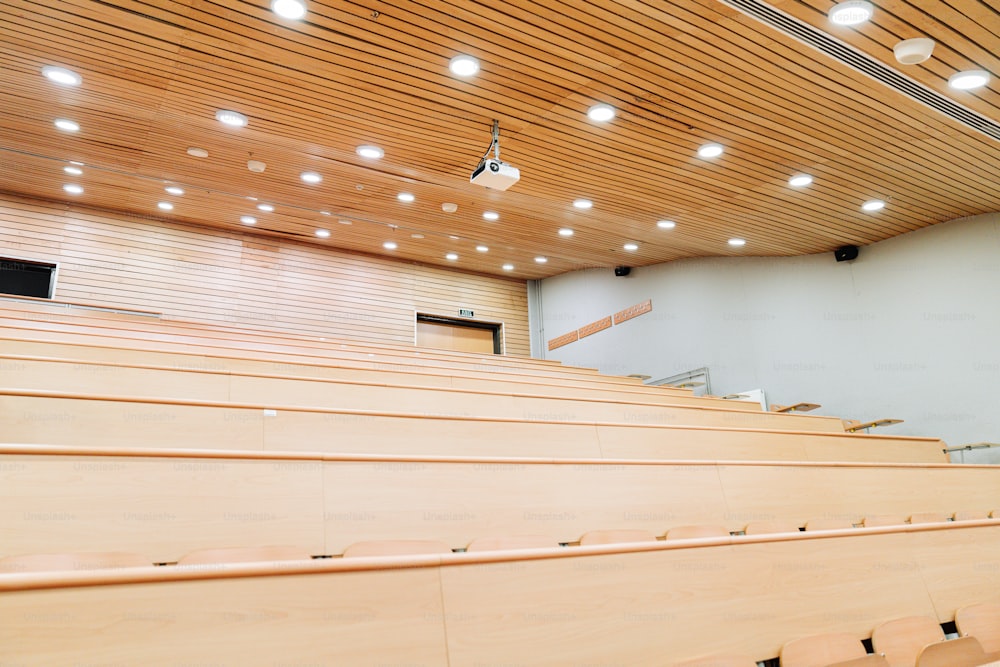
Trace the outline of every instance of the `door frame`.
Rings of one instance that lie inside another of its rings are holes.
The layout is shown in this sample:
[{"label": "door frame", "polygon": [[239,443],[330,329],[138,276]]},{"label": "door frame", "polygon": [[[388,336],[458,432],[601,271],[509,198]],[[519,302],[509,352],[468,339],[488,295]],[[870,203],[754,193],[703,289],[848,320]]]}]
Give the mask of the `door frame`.
[{"label": "door frame", "polygon": [[436,314],[418,311],[414,311],[414,345],[416,345],[417,337],[417,322],[425,322],[488,330],[493,331],[493,354],[503,356],[505,348],[505,328],[503,322]]}]

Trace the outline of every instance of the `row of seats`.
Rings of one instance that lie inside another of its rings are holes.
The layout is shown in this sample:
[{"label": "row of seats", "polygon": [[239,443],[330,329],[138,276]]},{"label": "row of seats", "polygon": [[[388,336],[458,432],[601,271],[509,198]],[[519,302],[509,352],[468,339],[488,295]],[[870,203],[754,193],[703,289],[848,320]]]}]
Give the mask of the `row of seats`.
[{"label": "row of seats", "polygon": [[[1000,518],[1000,510],[989,512],[962,512],[949,516],[936,513],[918,513],[909,517],[882,515],[867,517],[857,524],[841,520],[821,519],[807,522],[805,526],[771,521],[752,521],[743,530],[733,532],[720,525],[698,524],[674,526],[658,537],[651,531],[639,529],[602,529],[587,531],[577,541],[562,543],[553,537],[541,535],[514,535],[492,536],[474,539],[463,549],[454,550],[443,541],[431,539],[403,539],[365,540],[348,545],[341,554],[316,555],[301,547],[281,545],[200,549],[185,554],[175,562],[179,565],[287,560],[308,560],[312,558],[436,554],[506,550],[557,548],[561,546],[583,546],[677,540],[710,539],[823,530],[925,524]],[[74,552],[61,554],[28,554],[0,557],[0,573],[11,572],[65,570],[81,570],[145,566],[153,564],[151,560],[133,552]]]},{"label": "row of seats", "polygon": [[[821,634],[795,639],[783,645],[779,659],[780,667],[975,667],[1000,660],[1000,604],[980,603],[957,609],[955,623],[959,638],[948,638],[936,620],[926,616],[909,616],[889,620],[876,626],[871,635],[872,654],[868,652],[863,642],[856,636],[844,633]],[[678,664],[674,667],[755,667],[756,662],[749,657],[732,655],[717,655]]]}]

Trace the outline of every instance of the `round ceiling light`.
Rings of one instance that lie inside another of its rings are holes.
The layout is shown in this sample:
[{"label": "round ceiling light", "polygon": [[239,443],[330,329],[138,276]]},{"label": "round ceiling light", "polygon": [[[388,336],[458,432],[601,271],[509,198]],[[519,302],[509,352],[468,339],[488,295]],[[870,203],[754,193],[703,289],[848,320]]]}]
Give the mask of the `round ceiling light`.
[{"label": "round ceiling light", "polygon": [[174,206],[171,202],[159,202],[157,205],[160,210],[168,211],[173,210]]},{"label": "round ceiling light", "polygon": [[795,174],[790,178],[788,182],[790,186],[795,187],[804,187],[810,185],[813,181],[813,177],[809,175],[805,174]]},{"label": "round ceiling light", "polygon": [[574,230],[567,228],[562,228],[558,230],[558,235],[565,237],[570,237],[574,235]]},{"label": "round ceiling light", "polygon": [[254,173],[263,173],[266,169],[266,163],[258,160],[248,160],[247,165],[248,170]]},{"label": "round ceiling light", "polygon": [[54,121],[54,124],[58,129],[69,132],[75,132],[80,130],[79,124],[71,120],[65,119],[58,119]]},{"label": "round ceiling light", "polygon": [[202,158],[207,158],[209,154],[207,150],[202,148],[194,147],[189,147],[186,151],[188,155],[195,157]]},{"label": "round ceiling light", "polygon": [[331,233],[328,229],[318,229],[315,231],[315,235],[320,238],[326,238],[330,237]]},{"label": "round ceiling light", "polygon": [[83,171],[79,167],[71,166],[67,166],[63,168],[65,173],[76,176],[82,175]]},{"label": "round ceiling light", "polygon": [[307,183],[314,184],[320,183],[323,180],[321,175],[316,172],[307,171],[300,174],[301,180]]},{"label": "round ceiling light", "polygon": [[377,146],[371,145],[361,145],[356,148],[356,153],[360,156],[369,159],[379,159],[384,157],[384,150]]},{"label": "round ceiling light", "polygon": [[262,203],[257,205],[258,210],[265,212],[274,212],[274,206],[266,203]]},{"label": "round ceiling light", "polygon": [[55,66],[44,66],[42,70],[43,75],[51,81],[63,85],[69,85],[74,86],[79,85],[82,81],[82,77],[78,74],[66,68]]},{"label": "round ceiling light", "polygon": [[615,117],[616,113],[615,109],[611,105],[600,103],[602,104],[596,104],[590,107],[587,112],[587,116],[593,121],[598,122],[606,122],[611,120]]},{"label": "round ceiling light", "polygon": [[455,213],[458,209],[458,204],[451,202],[445,202],[441,206],[443,212],[449,213]]},{"label": "round ceiling light", "polygon": [[474,75],[479,71],[480,67],[478,60],[468,55],[459,55],[452,58],[449,63],[449,68],[451,72],[457,76],[466,77]]},{"label": "round ceiling light", "polygon": [[515,269],[514,265],[509,263],[507,263],[502,265],[502,269],[505,271],[511,271]]},{"label": "round ceiling light", "polygon": [[637,243],[632,242],[628,242],[623,245],[623,249],[627,251],[636,251],[639,247]]},{"label": "round ceiling light", "polygon": [[84,190],[81,185],[73,184],[67,184],[63,186],[64,191],[71,194],[83,194]]},{"label": "round ceiling light", "polygon": [[728,245],[735,247],[741,247],[745,245],[746,241],[741,238],[732,238],[728,240]]},{"label": "round ceiling light", "polygon": [[216,120],[226,125],[233,127],[245,127],[248,123],[248,119],[245,115],[235,111],[229,110],[218,110],[215,115]]},{"label": "round ceiling light", "polygon": [[886,206],[886,202],[882,200],[875,199],[873,200],[869,200],[862,204],[862,210],[868,212],[872,212],[880,210]]},{"label": "round ceiling light", "polygon": [[272,0],[271,4],[271,8],[274,13],[283,18],[294,20],[303,18],[306,13],[306,8],[305,3],[298,0]]},{"label": "round ceiling light", "polygon": [[184,195],[185,191],[181,188],[176,186],[170,186],[164,189],[166,192],[172,195],[179,196]]},{"label": "round ceiling light", "polygon": [[543,264],[547,262],[548,261],[547,257],[542,256],[538,256],[533,259],[537,263]]},{"label": "round ceiling light", "polygon": [[707,143],[698,148],[697,154],[703,158],[711,158],[720,156],[724,152],[724,148],[721,144],[715,143]]},{"label": "round ceiling light", "polygon": [[841,2],[833,6],[828,13],[829,20],[835,24],[848,26],[862,23],[869,20],[872,16],[874,12],[874,5],[866,0],[848,0],[845,2]]},{"label": "round ceiling light", "polygon": [[246,225],[254,225],[257,221],[255,217],[246,215],[240,217],[240,222]]},{"label": "round ceiling light", "polygon": [[415,201],[415,196],[410,193],[405,192],[397,194],[397,198],[398,200],[405,203],[409,203]]},{"label": "round ceiling light", "polygon": [[959,90],[970,90],[984,86],[990,81],[990,74],[984,70],[969,70],[967,71],[959,72],[951,76],[948,81],[950,87]]},{"label": "round ceiling light", "polygon": [[499,213],[491,211],[487,211],[482,214],[482,217],[486,220],[491,221],[495,221],[499,219]]},{"label": "round ceiling light", "polygon": [[582,199],[578,199],[573,202],[573,206],[578,209],[585,210],[592,208],[593,204],[592,200]]},{"label": "round ceiling light", "polygon": [[445,255],[446,259],[450,261],[454,261],[458,259],[458,254],[453,252],[450,252]]},{"label": "round ceiling light", "polygon": [[396,242],[391,241],[387,241],[383,243],[383,247],[388,250],[393,250],[397,249],[398,246]]},{"label": "round ceiling light", "polygon": [[934,41],[928,38],[913,38],[898,42],[893,49],[896,60],[901,64],[907,65],[918,64],[925,61],[931,57],[935,45]]},{"label": "round ceiling light", "polygon": [[488,246],[484,245],[477,245],[475,249],[476,249],[477,252],[484,253],[489,251],[489,250]]}]

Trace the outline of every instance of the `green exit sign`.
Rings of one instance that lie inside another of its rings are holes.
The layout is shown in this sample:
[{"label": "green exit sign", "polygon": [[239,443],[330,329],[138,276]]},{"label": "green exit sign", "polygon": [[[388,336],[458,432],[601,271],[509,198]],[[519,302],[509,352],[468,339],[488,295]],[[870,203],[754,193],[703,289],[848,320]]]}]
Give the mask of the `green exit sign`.
[{"label": "green exit sign", "polygon": [[474,317],[474,311],[470,309],[460,309],[459,311],[459,315],[465,317]]}]

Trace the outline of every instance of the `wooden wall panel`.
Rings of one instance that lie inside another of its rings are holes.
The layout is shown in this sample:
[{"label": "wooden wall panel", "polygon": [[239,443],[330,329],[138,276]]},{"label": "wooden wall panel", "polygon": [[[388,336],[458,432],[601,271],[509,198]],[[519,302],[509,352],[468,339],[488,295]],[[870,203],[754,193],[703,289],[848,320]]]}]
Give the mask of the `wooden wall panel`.
[{"label": "wooden wall panel", "polygon": [[6,255],[60,263],[56,299],[161,312],[166,318],[214,322],[339,339],[406,344],[414,342],[414,312],[457,316],[459,307],[473,309],[481,320],[503,322],[507,354],[528,356],[529,344],[526,285],[525,281],[483,276],[323,248],[313,244],[190,227],[156,219],[0,196],[0,246]]}]

